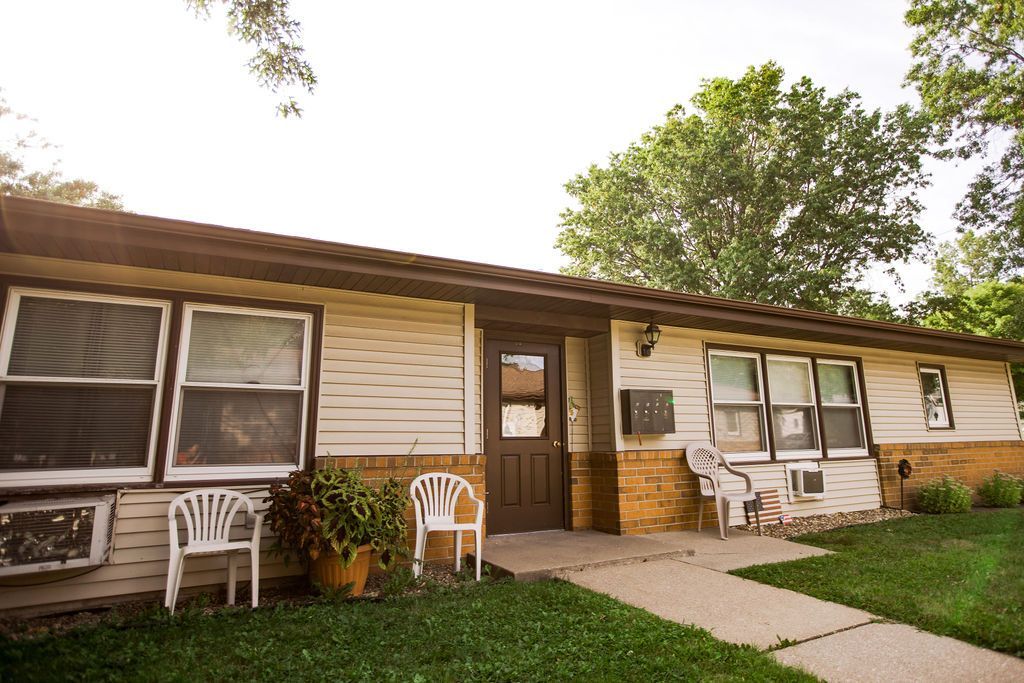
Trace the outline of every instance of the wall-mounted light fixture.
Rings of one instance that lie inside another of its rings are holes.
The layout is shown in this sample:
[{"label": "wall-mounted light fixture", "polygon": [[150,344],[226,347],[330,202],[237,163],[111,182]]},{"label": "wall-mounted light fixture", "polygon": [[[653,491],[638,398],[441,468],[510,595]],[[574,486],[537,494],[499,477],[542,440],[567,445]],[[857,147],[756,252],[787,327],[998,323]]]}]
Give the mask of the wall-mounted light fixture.
[{"label": "wall-mounted light fixture", "polygon": [[659,327],[652,322],[644,329],[644,339],[637,340],[637,355],[640,357],[650,357],[654,348],[660,339],[661,331]]}]

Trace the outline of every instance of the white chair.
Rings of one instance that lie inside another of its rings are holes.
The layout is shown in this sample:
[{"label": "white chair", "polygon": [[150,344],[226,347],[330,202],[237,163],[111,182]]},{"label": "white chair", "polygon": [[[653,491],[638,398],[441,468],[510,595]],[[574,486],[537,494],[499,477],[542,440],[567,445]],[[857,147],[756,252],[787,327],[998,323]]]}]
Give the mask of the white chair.
[{"label": "white chair", "polygon": [[[476,580],[480,580],[481,571],[483,502],[473,496],[471,487],[465,479],[451,474],[437,472],[420,475],[411,483],[410,490],[416,517],[416,537],[413,566],[414,575],[418,577],[422,573],[427,536],[431,531],[453,531],[455,536],[455,570],[459,571],[463,531],[473,530],[475,540]],[[471,501],[476,503],[475,521],[471,522],[456,523],[456,511],[460,495],[464,492]]]},{"label": "white chair", "polygon": [[[235,599],[238,554],[243,551],[249,551],[251,559],[251,585],[252,607],[256,608],[258,604],[259,574],[259,551],[263,514],[255,514],[252,500],[244,494],[226,489],[210,488],[194,490],[181,494],[171,502],[168,513],[170,553],[165,605],[173,613],[181,582],[185,558],[191,555],[227,554],[227,603],[233,606]],[[246,520],[254,522],[251,539],[230,541],[230,533],[236,515],[244,507],[246,511]],[[187,532],[186,545],[180,546],[176,515],[180,511],[185,520]]]},{"label": "white chair", "polygon": [[[722,453],[710,443],[706,442],[690,443],[686,449],[686,457],[689,468],[698,478],[701,496],[699,507],[697,532],[701,530],[704,502],[705,498],[713,498],[716,503],[721,539],[728,540],[730,503],[751,501],[756,499],[750,476],[730,467]],[[719,476],[719,467],[745,480],[746,488],[744,492],[731,493],[722,491]],[[755,505],[754,510],[759,536],[761,532],[759,513]]]}]

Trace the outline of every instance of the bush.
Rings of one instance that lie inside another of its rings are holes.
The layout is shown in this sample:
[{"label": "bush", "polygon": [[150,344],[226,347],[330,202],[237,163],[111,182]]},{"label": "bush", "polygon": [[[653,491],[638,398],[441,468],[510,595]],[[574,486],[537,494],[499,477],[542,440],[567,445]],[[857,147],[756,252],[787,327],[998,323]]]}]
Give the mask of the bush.
[{"label": "bush", "polygon": [[971,507],[971,489],[958,480],[946,474],[940,479],[931,480],[920,487],[918,494],[918,504],[925,512],[936,514],[956,513],[969,511]]},{"label": "bush", "polygon": [[984,480],[978,490],[979,495],[986,506],[1007,508],[1019,505],[1024,491],[1024,482],[1013,476],[997,472]]}]

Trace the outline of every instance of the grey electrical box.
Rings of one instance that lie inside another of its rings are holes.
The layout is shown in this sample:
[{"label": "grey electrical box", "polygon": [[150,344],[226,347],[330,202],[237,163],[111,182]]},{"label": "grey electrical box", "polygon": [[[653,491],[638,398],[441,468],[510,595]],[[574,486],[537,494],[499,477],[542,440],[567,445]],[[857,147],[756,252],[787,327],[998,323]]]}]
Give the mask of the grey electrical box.
[{"label": "grey electrical box", "polygon": [[621,389],[620,393],[623,434],[664,434],[675,433],[675,416],[673,391],[669,390]]}]

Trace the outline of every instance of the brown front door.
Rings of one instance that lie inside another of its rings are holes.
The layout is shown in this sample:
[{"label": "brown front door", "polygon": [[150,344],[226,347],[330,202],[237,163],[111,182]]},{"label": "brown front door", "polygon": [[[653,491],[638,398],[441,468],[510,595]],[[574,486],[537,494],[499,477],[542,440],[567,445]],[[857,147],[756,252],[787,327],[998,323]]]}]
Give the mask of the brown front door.
[{"label": "brown front door", "polygon": [[561,360],[561,350],[559,345],[488,339],[485,344],[484,409],[488,534],[499,534],[564,528]]}]

